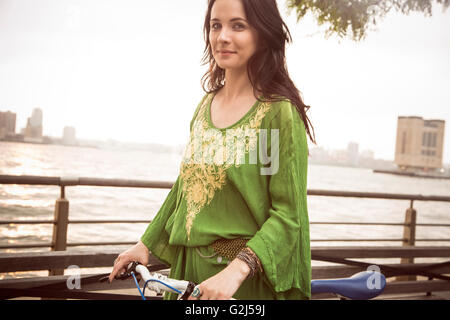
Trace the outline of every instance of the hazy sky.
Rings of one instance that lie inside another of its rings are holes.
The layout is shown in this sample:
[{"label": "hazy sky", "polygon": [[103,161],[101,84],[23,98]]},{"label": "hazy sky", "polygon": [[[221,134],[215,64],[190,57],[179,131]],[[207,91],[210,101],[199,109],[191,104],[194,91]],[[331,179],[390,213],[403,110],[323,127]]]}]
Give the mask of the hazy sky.
[{"label": "hazy sky", "polygon": [[[136,0],[0,0],[0,110],[17,112],[16,132],[25,126],[33,108],[40,107],[44,112],[44,135],[61,136],[64,126],[75,126],[78,138],[182,144],[188,140],[190,122],[195,108],[203,95],[200,80],[207,67],[200,65],[204,47],[202,28],[207,0],[162,0],[158,1]],[[359,142],[359,150],[373,149],[377,158],[394,159],[397,116],[415,115],[430,119],[444,119],[447,125],[444,141],[444,163],[450,161],[450,10],[442,14],[441,6],[435,6],[432,18],[427,18],[422,14],[402,15],[394,13],[389,15],[360,43],[334,38],[324,39],[324,27],[318,27],[311,17],[297,23],[294,13],[288,15],[284,0],[276,0],[295,41],[287,49],[287,62],[290,75],[302,93],[305,103],[312,106],[309,114],[314,126],[318,145],[331,149],[344,149],[350,141]]]}]

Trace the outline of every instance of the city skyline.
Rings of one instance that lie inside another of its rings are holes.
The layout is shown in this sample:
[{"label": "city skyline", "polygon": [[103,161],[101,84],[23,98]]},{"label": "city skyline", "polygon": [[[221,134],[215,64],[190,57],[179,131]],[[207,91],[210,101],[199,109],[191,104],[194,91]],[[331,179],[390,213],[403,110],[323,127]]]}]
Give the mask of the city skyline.
[{"label": "city skyline", "polygon": [[[188,5],[183,1],[153,2],[136,1],[131,4],[114,0],[107,6],[99,2],[92,2],[88,5],[73,1],[56,2],[43,1],[36,5],[31,1],[16,2],[5,0],[0,5],[0,109],[17,113],[17,128],[24,127],[32,109],[39,107],[49,117],[44,117],[44,135],[60,137],[65,125],[77,128],[77,138],[177,145],[185,144],[189,134],[189,122],[198,103],[203,95],[199,80],[207,68],[199,64],[204,46],[202,30],[206,1],[201,1]],[[290,74],[303,96],[305,103],[311,106],[309,114],[314,127],[319,147],[344,150],[350,141],[358,141],[361,150],[373,150],[377,158],[394,160],[397,116],[413,116],[450,121],[450,94],[447,89],[450,83],[449,11],[444,13],[436,6],[432,17],[426,18],[421,14],[406,16],[394,13],[389,15],[360,43],[333,38],[325,39],[322,30],[309,16],[297,24],[294,14],[287,15],[283,1],[277,1],[281,12],[292,34],[294,44],[287,46],[287,63]],[[449,133],[447,129],[444,139],[444,163],[450,162]],[[151,19],[147,19],[151,12],[161,13]]]},{"label": "city skyline", "polygon": [[[10,110],[4,111],[0,110],[0,141],[22,142],[29,143],[56,144],[70,145],[75,146],[79,144],[76,138],[76,130],[74,127],[64,126],[63,131],[61,136],[47,136],[43,134],[43,120],[44,116],[42,110],[39,108],[34,108],[32,112],[31,116],[27,118],[26,126],[21,128],[16,126],[16,113],[11,112]],[[15,129],[19,129],[19,132]]]},{"label": "city skyline", "polygon": [[[41,141],[37,141],[32,139],[22,139],[28,134],[30,123],[34,122],[42,128],[43,113],[40,109],[36,108],[28,119],[27,127],[22,128],[20,134],[15,133],[23,136],[2,140],[6,141],[25,142],[51,144],[58,144],[83,147],[107,147],[148,150],[149,146],[154,152],[173,152],[183,154],[186,146],[182,144],[173,145],[148,143],[123,142],[115,140],[102,141],[87,139],[76,139],[76,128],[68,126],[64,127],[62,135],[57,137],[51,136],[41,136]],[[313,146],[309,148],[309,162],[312,164],[320,164],[370,168],[374,169],[395,170],[397,165],[393,159],[381,159],[376,156],[374,151],[369,149],[360,150],[358,142],[353,141],[349,141],[347,145],[346,149],[331,149],[320,146]],[[441,170],[447,170],[450,166],[450,164],[442,163]],[[36,117],[36,113],[39,113],[39,119],[31,120]],[[0,133],[2,128],[0,122]],[[16,115],[13,112],[14,120]],[[0,110],[0,114],[5,113]],[[0,134],[0,142],[2,139]]]}]

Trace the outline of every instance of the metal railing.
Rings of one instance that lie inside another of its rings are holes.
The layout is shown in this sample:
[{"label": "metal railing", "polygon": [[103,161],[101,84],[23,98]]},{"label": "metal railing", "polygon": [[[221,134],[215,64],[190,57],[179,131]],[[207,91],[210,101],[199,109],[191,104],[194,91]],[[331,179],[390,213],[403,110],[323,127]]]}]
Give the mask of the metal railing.
[{"label": "metal railing", "polygon": [[[138,188],[157,188],[170,189],[174,184],[170,182],[117,179],[112,179],[73,177],[55,177],[33,176],[0,175],[0,184],[33,185],[52,185],[60,187],[60,198],[56,200],[53,220],[0,220],[0,225],[15,224],[53,224],[52,242],[48,243],[15,244],[1,245],[0,249],[31,248],[40,248],[49,247],[55,251],[65,250],[69,247],[80,246],[123,245],[130,245],[136,242],[99,242],[67,243],[67,230],[69,224],[129,223],[149,223],[151,220],[69,220],[69,202],[65,197],[65,188],[71,186],[92,186]],[[450,239],[416,239],[416,227],[450,227],[450,224],[416,223],[417,213],[413,206],[414,201],[435,201],[450,202],[450,196],[428,196],[408,194],[399,194],[364,192],[357,192],[322,190],[313,189],[306,192],[310,196],[345,197],[362,198],[407,200],[411,202],[405,213],[405,223],[364,222],[310,222],[310,224],[333,225],[360,225],[383,226],[403,226],[403,237],[391,239],[382,238],[378,239],[311,239],[311,241],[324,242],[390,242],[401,241],[403,246],[414,246],[417,241],[429,242],[436,241],[450,241]],[[412,263],[414,258],[402,258],[402,263]],[[51,273],[60,274],[61,270]]]}]

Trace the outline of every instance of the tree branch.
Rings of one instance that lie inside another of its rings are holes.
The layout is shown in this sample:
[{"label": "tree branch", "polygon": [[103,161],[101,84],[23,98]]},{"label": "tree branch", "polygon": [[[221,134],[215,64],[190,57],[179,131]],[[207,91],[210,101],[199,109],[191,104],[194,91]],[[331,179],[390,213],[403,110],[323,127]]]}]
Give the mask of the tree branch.
[{"label": "tree branch", "polygon": [[375,26],[379,20],[383,18],[389,11],[394,10],[406,15],[412,12],[422,12],[427,16],[431,16],[433,2],[442,5],[444,11],[450,6],[450,0],[287,0],[287,6],[289,13],[295,9],[298,23],[309,12],[313,15],[319,25],[328,25],[326,32],[326,38],[334,34],[342,38],[349,36],[356,42],[365,38],[370,27]]}]

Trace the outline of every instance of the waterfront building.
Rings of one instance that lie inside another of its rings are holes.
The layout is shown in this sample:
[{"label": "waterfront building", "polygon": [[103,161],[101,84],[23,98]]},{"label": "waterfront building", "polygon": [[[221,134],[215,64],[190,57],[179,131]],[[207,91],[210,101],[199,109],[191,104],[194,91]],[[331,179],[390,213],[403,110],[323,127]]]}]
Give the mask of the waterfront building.
[{"label": "waterfront building", "polygon": [[400,170],[409,171],[434,171],[442,168],[445,120],[426,120],[421,117],[415,116],[398,116],[396,144],[395,151],[395,162]]},{"label": "waterfront building", "polygon": [[63,131],[63,144],[68,145],[75,145],[77,144],[76,137],[76,131],[74,127],[70,127],[66,126]]},{"label": "waterfront building", "polygon": [[10,111],[5,111],[7,112],[0,112],[0,139],[4,139],[5,138],[9,135],[9,136],[13,136],[15,134],[16,126],[16,114]]},{"label": "waterfront building", "polygon": [[39,143],[43,142],[43,113],[41,109],[37,108],[35,108],[32,113],[32,115],[27,121],[27,125],[25,129],[24,140],[27,142],[35,142]]}]

